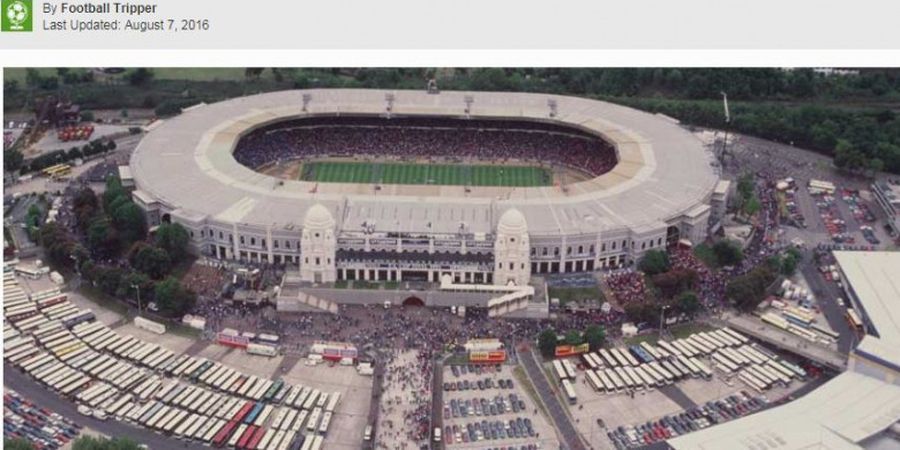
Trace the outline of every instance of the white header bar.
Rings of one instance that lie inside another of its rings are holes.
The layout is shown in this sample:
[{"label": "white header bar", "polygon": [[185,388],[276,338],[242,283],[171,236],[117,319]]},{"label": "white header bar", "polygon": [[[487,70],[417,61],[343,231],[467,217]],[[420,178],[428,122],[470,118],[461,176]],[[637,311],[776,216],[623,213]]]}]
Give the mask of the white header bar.
[{"label": "white header bar", "polygon": [[231,0],[2,0],[4,5],[19,1],[30,5],[31,32],[0,32],[0,49],[412,49],[861,49],[900,49],[900,28],[895,24],[900,3],[884,1],[724,0],[517,0],[461,0],[440,2],[424,0],[327,0],[323,1]]}]

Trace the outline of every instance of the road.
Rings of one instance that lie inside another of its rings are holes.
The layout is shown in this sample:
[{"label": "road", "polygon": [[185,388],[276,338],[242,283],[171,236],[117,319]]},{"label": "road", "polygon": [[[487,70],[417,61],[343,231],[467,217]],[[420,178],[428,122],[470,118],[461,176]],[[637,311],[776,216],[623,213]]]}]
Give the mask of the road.
[{"label": "road", "polygon": [[566,442],[560,446],[572,450],[582,450],[586,448],[580,437],[578,432],[572,424],[569,417],[563,409],[564,407],[559,401],[548,382],[546,377],[536,359],[535,355],[530,351],[520,353],[520,359],[537,392],[550,415],[557,433]]},{"label": "road", "polygon": [[813,264],[802,264],[801,271],[831,329],[840,335],[837,343],[839,351],[844,354],[848,354],[856,339],[845,317],[845,307],[838,305],[835,298],[844,296],[834,283],[826,282]]},{"label": "road", "polygon": [[200,450],[209,449],[206,445],[190,442],[177,440],[144,428],[139,428],[126,423],[113,420],[102,421],[76,413],[76,405],[42,386],[9,364],[4,364],[4,386],[15,391],[38,405],[49,409],[73,421],[78,424],[92,429],[110,437],[128,437],[140,443],[145,444],[151,449],[193,449]]}]

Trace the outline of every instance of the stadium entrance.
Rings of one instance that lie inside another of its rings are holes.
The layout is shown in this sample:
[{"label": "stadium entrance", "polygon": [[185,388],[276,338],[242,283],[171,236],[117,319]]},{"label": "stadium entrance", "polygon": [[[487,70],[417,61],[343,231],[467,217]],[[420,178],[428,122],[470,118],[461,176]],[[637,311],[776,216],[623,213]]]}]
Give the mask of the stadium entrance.
[{"label": "stadium entrance", "polygon": [[407,306],[418,307],[424,307],[425,305],[424,301],[420,298],[415,296],[412,296],[405,299],[402,304],[405,308]]}]

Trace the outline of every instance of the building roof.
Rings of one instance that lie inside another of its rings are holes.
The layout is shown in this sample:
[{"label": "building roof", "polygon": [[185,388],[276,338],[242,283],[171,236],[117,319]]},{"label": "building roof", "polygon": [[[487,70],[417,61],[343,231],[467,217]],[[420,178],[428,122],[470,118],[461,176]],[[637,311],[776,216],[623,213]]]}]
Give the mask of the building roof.
[{"label": "building roof", "polygon": [[[896,349],[900,348],[900,252],[873,252],[835,251],[834,255],[840,267],[846,282],[860,304],[867,319],[873,326],[881,343],[877,346],[893,350],[884,355],[874,355],[889,360],[900,360]],[[869,344],[868,350],[877,351],[876,344]]]},{"label": "building roof", "polygon": [[[587,234],[676,220],[708,200],[718,180],[711,154],[693,134],[666,118],[602,101],[544,94],[444,91],[435,96],[424,91],[394,91],[393,115],[462,117],[467,95],[473,97],[470,117],[554,122],[601,135],[615,146],[619,161],[613,170],[593,179],[575,182],[562,189],[557,186],[517,188],[493,187],[383,185],[376,191],[371,184],[323,183],[278,179],[256,172],[238,163],[231,154],[237,138],[254,129],[287,119],[345,114],[380,115],[385,112],[385,90],[324,89],[274,92],[232,99],[187,110],[150,130],[133,153],[130,163],[137,187],[172,209],[184,208],[212,218],[286,229],[302,221],[304,210],[319,202],[332,212],[340,230],[356,231],[373,228],[377,231],[456,233],[462,228],[474,233],[493,232],[501,213],[513,206],[525,216],[531,235]],[[557,103],[557,114],[551,120],[546,102],[552,97]],[[304,95],[310,96],[306,111],[302,109]],[[238,202],[244,202],[238,210],[231,209]]]},{"label": "building roof", "polygon": [[677,450],[711,450],[820,449],[837,450],[862,448],[860,442],[879,433],[900,419],[900,387],[855,372],[846,372],[829,381],[817,389],[792,402],[730,422],[672,439],[668,443]]},{"label": "building roof", "polygon": [[527,222],[523,214],[517,208],[509,208],[500,218],[497,228],[498,233],[513,234],[527,234]]},{"label": "building roof", "polygon": [[317,203],[310,207],[307,211],[304,221],[304,228],[317,229],[329,229],[333,227],[335,223],[335,221],[331,213],[322,205]]}]

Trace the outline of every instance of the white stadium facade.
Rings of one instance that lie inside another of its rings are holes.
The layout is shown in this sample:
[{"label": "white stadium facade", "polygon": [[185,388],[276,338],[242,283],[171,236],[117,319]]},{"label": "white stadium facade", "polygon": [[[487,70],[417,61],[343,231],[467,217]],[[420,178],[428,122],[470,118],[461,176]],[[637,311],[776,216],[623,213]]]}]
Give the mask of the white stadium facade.
[{"label": "white stadium facade", "polygon": [[[645,252],[683,238],[697,243],[706,237],[711,214],[724,207],[725,198],[715,190],[720,181],[712,152],[694,135],[672,119],[605,102],[588,99],[542,94],[513,93],[396,91],[351,89],[319,89],[266,93],[192,107],[175,117],[153,125],[129,161],[135,185],[134,198],[147,214],[150,226],[171,220],[189,229],[193,251],[215,258],[294,265],[299,271],[299,282],[318,284],[342,280],[404,281],[413,280],[502,286],[527,284],[531,274],[585,272],[631,264]],[[325,183],[275,178],[238,163],[233,154],[237,141],[252,131],[286,121],[330,117],[413,117],[499,120],[560,125],[599,137],[614,149],[617,163],[608,172],[561,186],[522,187]]]}]

